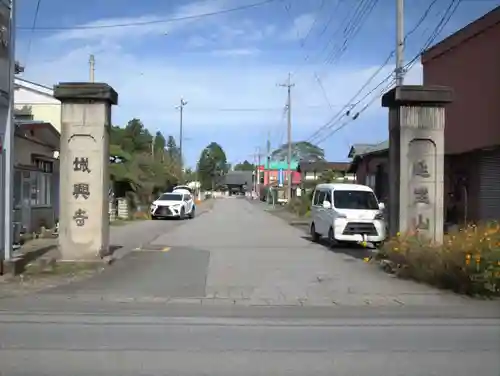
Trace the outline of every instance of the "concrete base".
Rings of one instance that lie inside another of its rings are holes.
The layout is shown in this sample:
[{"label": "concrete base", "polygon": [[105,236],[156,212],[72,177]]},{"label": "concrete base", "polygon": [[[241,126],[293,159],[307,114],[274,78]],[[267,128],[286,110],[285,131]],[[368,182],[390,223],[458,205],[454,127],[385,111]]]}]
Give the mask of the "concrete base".
[{"label": "concrete base", "polygon": [[0,275],[7,275],[14,276],[22,274],[24,272],[26,264],[23,257],[16,257],[8,261],[4,260],[0,262]]}]

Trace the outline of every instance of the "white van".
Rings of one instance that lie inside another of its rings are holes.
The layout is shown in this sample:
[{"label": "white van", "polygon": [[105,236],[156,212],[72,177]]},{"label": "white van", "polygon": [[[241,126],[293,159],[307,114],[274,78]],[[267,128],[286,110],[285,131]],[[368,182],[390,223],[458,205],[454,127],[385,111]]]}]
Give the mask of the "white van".
[{"label": "white van", "polygon": [[386,230],[383,212],[385,204],[379,203],[372,189],[368,186],[344,183],[336,184],[320,184],[316,186],[312,200],[310,233],[313,241],[317,241],[323,236],[327,236],[331,245],[335,246],[343,242],[371,242],[376,248],[385,240]]}]

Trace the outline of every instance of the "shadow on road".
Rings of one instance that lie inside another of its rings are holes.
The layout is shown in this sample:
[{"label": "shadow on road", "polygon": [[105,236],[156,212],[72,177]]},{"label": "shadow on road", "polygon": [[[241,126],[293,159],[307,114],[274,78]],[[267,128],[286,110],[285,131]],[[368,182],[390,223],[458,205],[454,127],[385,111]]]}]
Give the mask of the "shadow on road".
[{"label": "shadow on road", "polygon": [[[326,238],[321,238],[317,244],[319,244],[325,247],[331,251],[335,253],[342,254],[352,257],[356,259],[363,259],[372,255],[375,249],[361,246],[362,245],[346,243],[333,248],[330,245]],[[306,234],[301,237],[312,242],[310,235]]]}]

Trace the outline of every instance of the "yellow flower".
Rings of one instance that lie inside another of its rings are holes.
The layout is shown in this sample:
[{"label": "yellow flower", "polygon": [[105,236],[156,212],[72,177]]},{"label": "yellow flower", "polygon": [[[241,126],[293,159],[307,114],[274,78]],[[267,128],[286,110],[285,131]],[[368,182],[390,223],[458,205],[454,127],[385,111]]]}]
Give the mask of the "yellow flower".
[{"label": "yellow flower", "polygon": [[401,233],[399,232],[397,232],[396,236],[399,237],[401,236]]}]

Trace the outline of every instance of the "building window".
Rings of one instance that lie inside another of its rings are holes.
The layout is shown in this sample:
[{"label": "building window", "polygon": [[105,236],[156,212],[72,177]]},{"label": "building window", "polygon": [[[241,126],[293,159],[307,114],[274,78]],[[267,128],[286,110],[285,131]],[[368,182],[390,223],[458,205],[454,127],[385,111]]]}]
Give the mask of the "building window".
[{"label": "building window", "polygon": [[36,165],[37,169],[43,172],[48,173],[52,173],[53,171],[53,163],[52,161],[48,161],[38,158],[33,158],[33,163]]},{"label": "building window", "polygon": [[38,172],[34,174],[36,178],[32,180],[31,195],[31,206],[51,206],[52,184],[52,174]]}]

